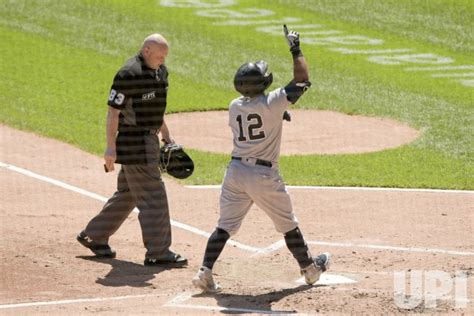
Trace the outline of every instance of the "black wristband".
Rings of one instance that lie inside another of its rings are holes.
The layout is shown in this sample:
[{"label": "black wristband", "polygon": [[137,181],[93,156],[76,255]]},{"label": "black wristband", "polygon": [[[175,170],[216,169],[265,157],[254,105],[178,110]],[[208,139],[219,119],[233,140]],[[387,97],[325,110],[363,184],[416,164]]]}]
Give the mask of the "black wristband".
[{"label": "black wristband", "polygon": [[303,55],[303,54],[300,48],[298,47],[294,47],[296,48],[290,49],[290,50],[293,57],[294,58],[302,57]]}]

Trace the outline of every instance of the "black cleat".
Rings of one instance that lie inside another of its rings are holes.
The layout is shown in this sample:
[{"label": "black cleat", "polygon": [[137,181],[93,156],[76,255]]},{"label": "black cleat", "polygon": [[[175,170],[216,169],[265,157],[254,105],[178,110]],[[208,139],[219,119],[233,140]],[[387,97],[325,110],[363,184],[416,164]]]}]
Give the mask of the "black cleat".
[{"label": "black cleat", "polygon": [[98,244],[92,240],[89,236],[86,235],[84,231],[82,231],[76,238],[79,243],[85,247],[89,249],[98,257],[115,258],[116,254],[115,250],[114,250],[107,244]]},{"label": "black cleat", "polygon": [[331,254],[326,252],[322,253],[315,258],[314,259],[315,264],[320,268],[322,272],[325,272],[329,267],[331,263]]},{"label": "black cleat", "polygon": [[312,259],[313,263],[301,270],[301,274],[305,277],[305,282],[309,285],[313,284],[319,280],[322,273],[328,269],[331,262],[331,254],[325,252]]}]

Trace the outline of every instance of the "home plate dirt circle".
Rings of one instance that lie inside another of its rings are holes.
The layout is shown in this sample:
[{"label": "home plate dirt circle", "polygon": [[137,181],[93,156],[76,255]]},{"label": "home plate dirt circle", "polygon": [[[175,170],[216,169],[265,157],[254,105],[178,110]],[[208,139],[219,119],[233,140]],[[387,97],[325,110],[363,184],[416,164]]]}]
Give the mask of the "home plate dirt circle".
[{"label": "home plate dirt circle", "polygon": [[[334,154],[342,154],[374,152],[397,147],[411,142],[420,136],[420,132],[405,124],[392,119],[353,115],[349,115],[333,111],[301,110],[291,110],[292,122],[283,121],[283,132],[281,148],[281,155]],[[228,125],[228,111],[209,111],[207,112],[191,112],[166,115],[165,119],[170,130],[170,134],[175,141],[187,148],[219,153],[230,153],[232,149],[232,138],[231,131]]]}]

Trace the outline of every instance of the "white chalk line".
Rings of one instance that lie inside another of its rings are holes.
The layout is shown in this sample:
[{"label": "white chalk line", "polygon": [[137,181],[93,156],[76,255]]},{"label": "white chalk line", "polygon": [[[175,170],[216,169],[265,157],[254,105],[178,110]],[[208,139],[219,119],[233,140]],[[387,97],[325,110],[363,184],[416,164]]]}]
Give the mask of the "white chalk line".
[{"label": "white chalk line", "polygon": [[460,256],[474,256],[474,252],[468,252],[449,250],[434,248],[405,247],[381,245],[362,244],[348,243],[325,242],[323,241],[307,241],[308,244],[320,245],[333,247],[354,248],[365,248],[369,249],[390,250],[406,252],[425,253],[435,253],[451,255]]},{"label": "white chalk line", "polygon": [[[105,202],[109,199],[99,195],[80,188],[52,178],[46,176],[40,175],[29,170],[14,166],[6,163],[0,162],[0,167],[2,167],[33,178],[43,181],[68,190],[84,195],[103,202]],[[171,224],[176,227],[183,229],[202,236],[208,237],[211,235],[208,233],[183,223],[178,222],[174,220],[171,220]],[[229,244],[233,245],[240,249],[255,253],[261,251],[261,249],[243,244],[239,242],[232,240],[228,240]],[[133,212],[137,213],[139,212],[136,207]]]},{"label": "white chalk line", "polygon": [[22,303],[4,304],[0,305],[0,309],[6,309],[28,307],[32,307],[54,305],[59,305],[81,303],[87,303],[98,302],[113,301],[131,299],[153,297],[160,297],[156,294],[143,294],[141,295],[137,295],[119,296],[113,297],[91,298],[78,299],[62,300],[50,301],[34,302]]},{"label": "white chalk line", "polygon": [[[345,187],[323,186],[286,186],[287,189],[292,190],[336,190],[359,191],[375,191],[398,192],[408,192],[431,193],[455,193],[470,194],[474,194],[474,191],[470,190],[453,190],[431,189],[423,189],[415,188],[411,189],[409,188],[395,188],[373,187]],[[221,189],[221,185],[186,185],[185,188],[196,189]]]},{"label": "white chalk line", "polygon": [[35,173],[29,170],[14,166],[6,163],[0,162],[0,167],[17,172],[18,173],[40,180],[57,186],[66,189],[92,198],[106,203],[107,199],[99,195],[71,185],[55,179]]},{"label": "white chalk line", "polygon": [[252,257],[256,257],[255,256],[268,254],[277,250],[281,248],[286,245],[285,241],[282,239],[265,248],[260,249],[257,253],[253,254]]},{"label": "white chalk line", "polygon": [[172,306],[180,304],[188,300],[192,297],[193,293],[188,292],[184,292],[184,293],[179,294],[169,301],[162,306]]},{"label": "white chalk line", "polygon": [[[172,225],[177,227],[205,237],[208,238],[211,234],[186,224],[180,223],[173,220],[171,220]],[[231,239],[230,239],[226,242],[229,244],[250,252],[259,253],[263,251],[263,249],[254,247],[240,243]]]},{"label": "white chalk line", "polygon": [[[427,253],[435,253],[451,255],[460,256],[474,256],[474,252],[469,252],[450,250],[435,248],[406,247],[395,246],[381,245],[362,244],[348,243],[330,242],[320,241],[307,241],[308,244],[318,245],[323,246],[349,248],[365,248],[369,249],[390,250],[406,252]],[[285,240],[280,240],[267,247],[262,249],[258,252],[251,256],[254,256],[264,254],[268,254],[278,250],[286,245]]]},{"label": "white chalk line", "polygon": [[252,313],[261,314],[285,314],[300,315],[293,312],[295,311],[262,310],[242,308],[225,307],[213,306],[197,305],[191,304],[182,304],[188,300],[192,298],[193,293],[183,293],[178,295],[171,300],[167,303],[163,305],[163,307],[174,308],[196,309],[213,311],[232,312]]}]

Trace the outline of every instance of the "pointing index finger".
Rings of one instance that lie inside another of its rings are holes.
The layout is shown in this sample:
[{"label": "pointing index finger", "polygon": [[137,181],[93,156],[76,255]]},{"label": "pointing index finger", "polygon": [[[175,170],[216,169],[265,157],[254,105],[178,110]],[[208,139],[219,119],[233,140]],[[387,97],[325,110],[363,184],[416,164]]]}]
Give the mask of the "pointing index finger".
[{"label": "pointing index finger", "polygon": [[283,27],[284,33],[284,34],[286,37],[289,33],[286,25],[285,23]]}]

